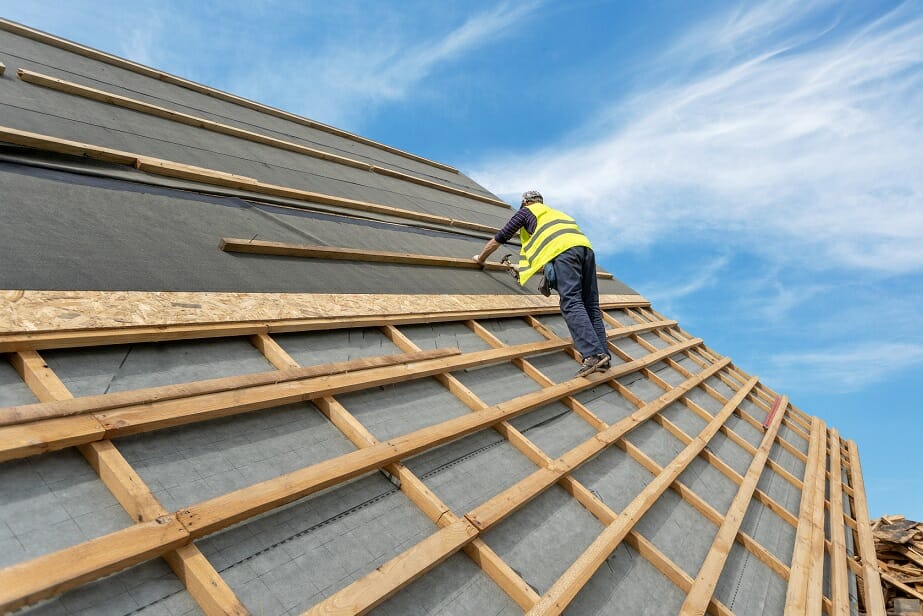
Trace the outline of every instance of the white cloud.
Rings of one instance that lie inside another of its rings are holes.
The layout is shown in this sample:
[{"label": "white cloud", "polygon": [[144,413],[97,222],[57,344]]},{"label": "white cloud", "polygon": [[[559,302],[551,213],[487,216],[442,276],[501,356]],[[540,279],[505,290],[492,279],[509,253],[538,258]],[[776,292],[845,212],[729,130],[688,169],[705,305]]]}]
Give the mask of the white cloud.
[{"label": "white cloud", "polygon": [[[540,187],[551,202],[571,211],[597,231],[594,239],[603,251],[639,249],[670,237],[703,238],[758,251],[776,261],[819,267],[837,266],[891,272],[923,271],[923,119],[918,110],[923,108],[923,17],[902,7],[859,31],[817,20],[816,12],[824,5],[810,7],[813,26],[800,24],[800,3],[772,2],[708,23],[687,36],[681,45],[686,63],[671,72],[680,76],[703,64],[710,67],[678,82],[648,83],[597,119],[597,139],[577,145],[551,145],[544,151],[503,155],[476,164],[475,178],[503,195],[514,194],[526,187]],[[677,62],[676,48],[666,52],[670,62]]]},{"label": "white cloud", "polygon": [[883,381],[901,371],[913,368],[923,363],[923,344],[895,342],[865,343],[853,346],[845,346],[812,352],[778,354],[771,357],[770,362],[779,373],[771,379],[786,383],[788,387],[797,386],[813,389],[821,388],[827,391],[842,393],[858,391],[872,384]]},{"label": "white cloud", "polygon": [[411,94],[421,99],[428,94],[419,87],[432,74],[481,47],[498,42],[538,8],[540,1],[505,3],[473,15],[453,29],[442,23],[405,23],[403,13],[390,10],[363,16],[338,32],[338,37],[301,50],[283,66],[276,64],[271,69],[259,63],[243,73],[234,87],[250,97],[276,101],[275,105],[339,126],[349,126],[355,130],[364,115],[385,103],[403,100]]}]

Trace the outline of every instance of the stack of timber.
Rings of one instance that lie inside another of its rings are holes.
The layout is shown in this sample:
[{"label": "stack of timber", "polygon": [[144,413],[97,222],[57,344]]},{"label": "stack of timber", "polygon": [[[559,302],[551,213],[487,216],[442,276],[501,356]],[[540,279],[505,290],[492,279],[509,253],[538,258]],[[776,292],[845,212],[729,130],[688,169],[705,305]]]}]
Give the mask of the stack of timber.
[{"label": "stack of timber", "polygon": [[903,515],[889,515],[873,521],[872,527],[879,567],[882,573],[882,582],[886,601],[889,606],[889,613],[898,614],[923,614],[923,523],[905,519]]}]

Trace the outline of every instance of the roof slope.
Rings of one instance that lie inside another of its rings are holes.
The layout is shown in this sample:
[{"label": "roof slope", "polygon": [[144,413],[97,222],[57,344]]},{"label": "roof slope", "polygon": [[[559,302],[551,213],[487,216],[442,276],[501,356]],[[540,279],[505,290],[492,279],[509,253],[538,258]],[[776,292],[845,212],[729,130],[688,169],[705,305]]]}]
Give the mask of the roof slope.
[{"label": "roof slope", "polygon": [[0,144],[0,213],[8,229],[0,278],[0,439],[0,610],[42,614],[292,614],[304,612],[674,614],[884,613],[856,446],[653,309],[647,300],[606,272],[597,274],[614,359],[612,371],[574,380],[575,355],[555,302],[520,287],[498,266],[479,272],[469,259],[508,217],[510,208],[456,169],[0,20]]}]

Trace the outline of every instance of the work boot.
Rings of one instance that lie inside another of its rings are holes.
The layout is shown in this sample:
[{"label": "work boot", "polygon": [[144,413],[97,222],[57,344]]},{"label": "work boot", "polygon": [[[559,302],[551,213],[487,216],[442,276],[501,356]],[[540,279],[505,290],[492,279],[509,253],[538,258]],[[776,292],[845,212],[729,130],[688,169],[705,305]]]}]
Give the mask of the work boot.
[{"label": "work boot", "polygon": [[611,356],[607,354],[603,353],[596,356],[598,358],[598,362],[595,367],[595,371],[601,372],[605,372],[610,369]]},{"label": "work boot", "polygon": [[583,359],[581,368],[576,372],[575,377],[583,377],[595,371],[600,362],[600,355],[591,355]]}]

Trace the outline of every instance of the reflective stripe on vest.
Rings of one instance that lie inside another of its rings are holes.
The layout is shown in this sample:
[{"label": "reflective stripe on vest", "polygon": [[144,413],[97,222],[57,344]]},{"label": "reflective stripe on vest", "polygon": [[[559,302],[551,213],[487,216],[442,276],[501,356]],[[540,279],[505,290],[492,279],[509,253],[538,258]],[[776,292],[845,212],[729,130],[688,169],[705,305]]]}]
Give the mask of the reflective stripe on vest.
[{"label": "reflective stripe on vest", "polygon": [[527,280],[542,269],[544,265],[568,249],[579,246],[591,247],[590,242],[580,230],[573,218],[559,211],[546,206],[541,203],[533,203],[526,206],[537,218],[535,233],[530,235],[524,228],[519,230],[522,247],[520,259],[518,266],[520,284],[524,285]]}]

